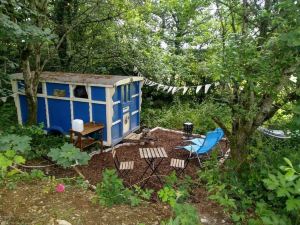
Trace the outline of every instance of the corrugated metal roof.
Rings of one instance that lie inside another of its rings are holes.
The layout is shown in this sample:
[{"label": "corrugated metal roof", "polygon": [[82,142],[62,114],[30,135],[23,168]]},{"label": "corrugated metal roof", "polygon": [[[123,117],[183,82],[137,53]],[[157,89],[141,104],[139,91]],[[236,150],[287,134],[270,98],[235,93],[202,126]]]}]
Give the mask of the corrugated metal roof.
[{"label": "corrugated metal roof", "polygon": [[[135,81],[140,81],[144,79],[141,77],[113,75],[108,75],[86,74],[75,73],[61,72],[42,72],[40,79],[40,81],[56,82],[61,83],[84,83],[101,85],[106,86],[111,86],[118,85]],[[11,79],[23,79],[23,74],[21,73],[11,74]]]}]

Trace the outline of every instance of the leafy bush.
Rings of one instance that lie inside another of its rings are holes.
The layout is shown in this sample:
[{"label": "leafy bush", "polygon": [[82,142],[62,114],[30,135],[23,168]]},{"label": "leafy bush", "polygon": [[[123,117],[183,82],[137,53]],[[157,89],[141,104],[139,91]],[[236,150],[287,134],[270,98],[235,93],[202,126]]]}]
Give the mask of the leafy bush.
[{"label": "leafy bush", "polygon": [[10,134],[6,135],[1,135],[0,138],[0,151],[8,150],[9,149],[13,149],[16,151],[25,155],[29,152],[31,148],[30,146],[31,138],[27,136],[21,136],[13,134]]},{"label": "leafy bush", "polygon": [[191,205],[186,203],[184,204],[179,204],[177,203],[173,206],[174,218],[169,219],[167,222],[164,222],[161,224],[166,225],[199,225],[200,223],[197,209],[195,208]]},{"label": "leafy bush", "polygon": [[[21,164],[25,163],[25,159],[21,156],[16,154],[16,151],[10,149],[2,152],[0,152],[0,174],[2,179],[3,179],[7,176],[11,176],[19,172],[21,171],[14,166],[17,164]],[[8,171],[9,168],[11,168],[12,169]]]},{"label": "leafy bush", "polygon": [[113,170],[107,169],[103,172],[101,183],[97,184],[96,190],[98,202],[102,205],[108,206],[110,207],[116,204],[129,204],[132,206],[136,206],[141,203],[142,199],[149,200],[153,191],[154,190],[147,190],[149,189],[143,190],[139,186],[134,186],[135,190],[131,190],[125,187],[122,180],[117,175],[116,170],[112,169]]},{"label": "leafy bush", "polygon": [[[278,173],[277,169],[282,163],[284,157],[290,157],[295,164],[300,164],[300,154],[299,150],[300,146],[299,139],[278,140],[270,138],[267,138],[263,135],[257,133],[254,140],[250,144],[249,149],[250,153],[248,159],[248,164],[244,164],[237,172],[234,168],[234,162],[230,160],[226,161],[224,166],[220,168],[217,162],[213,159],[205,162],[203,170],[199,171],[199,176],[202,182],[204,182],[210,194],[210,198],[222,205],[227,212],[231,215],[232,220],[238,224],[248,221],[249,224],[292,224],[289,222],[293,217],[293,213],[288,211],[286,207],[287,196],[277,196],[276,191],[284,193],[286,189],[293,190],[293,183],[284,181],[287,175]],[[299,176],[292,169],[291,164],[287,167],[280,167],[287,173]],[[247,212],[254,211],[261,219],[250,218],[252,215]],[[279,182],[278,190],[271,191],[272,185],[278,184],[275,182]],[[290,193],[285,193],[296,199],[300,198]],[[299,204],[291,200],[290,204]],[[295,218],[292,222],[295,222]]]},{"label": "leafy bush", "polygon": [[52,160],[56,162],[56,163],[64,168],[68,168],[77,165],[87,165],[89,160],[90,160],[90,156],[85,152],[82,152],[71,144],[66,143],[60,148],[52,148],[48,154],[48,156],[52,158]]},{"label": "leafy bush", "polygon": [[[285,158],[284,159],[287,165],[288,166],[281,166],[280,168],[284,173],[284,174],[279,171],[275,174],[270,173],[266,179],[263,179],[264,184],[269,191],[268,198],[271,202],[268,204],[264,202],[257,204],[257,208],[256,213],[260,216],[261,220],[265,225],[296,224],[299,219],[300,215],[300,172],[296,170],[289,159]],[[300,168],[300,165],[297,167]]]},{"label": "leafy bush", "polygon": [[47,135],[43,129],[43,124],[39,124],[41,125],[25,126],[12,126],[8,129],[6,133],[15,134],[15,135],[24,136],[29,136],[31,139],[30,147],[31,145],[31,150],[27,152],[26,156],[26,159],[32,159],[47,156],[51,148],[58,148],[62,146],[66,141],[66,138],[62,136]]},{"label": "leafy bush", "polygon": [[197,210],[193,206],[186,203],[189,196],[189,192],[192,184],[192,179],[188,176],[186,176],[185,179],[178,179],[174,170],[170,175],[165,178],[165,185],[162,189],[158,191],[158,196],[161,200],[163,202],[167,203],[171,206],[174,216],[167,221],[162,223],[164,225],[195,225],[200,224]]},{"label": "leafy bush", "polygon": [[141,123],[148,127],[154,127],[159,126],[174,129],[182,129],[183,123],[187,121],[193,122],[195,129],[194,131],[200,133],[205,133],[209,130],[213,130],[216,126],[210,117],[210,115],[218,115],[226,120],[229,114],[229,109],[222,105],[213,104],[209,102],[198,104],[174,102],[171,106],[164,106],[161,108],[156,108],[151,106],[147,106],[142,109]]},{"label": "leafy bush", "polygon": [[18,123],[16,109],[13,98],[10,98],[9,101],[3,104],[2,105],[0,101],[0,116],[1,114],[0,121],[0,131],[4,131],[11,126]]}]

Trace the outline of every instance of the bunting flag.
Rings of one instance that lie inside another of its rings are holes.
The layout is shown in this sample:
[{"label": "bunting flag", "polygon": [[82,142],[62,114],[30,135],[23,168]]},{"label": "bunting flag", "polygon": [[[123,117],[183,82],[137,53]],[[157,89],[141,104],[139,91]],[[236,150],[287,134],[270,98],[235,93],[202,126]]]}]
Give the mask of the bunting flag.
[{"label": "bunting flag", "polygon": [[201,90],[202,86],[202,85],[198,86],[197,86],[196,90],[196,94]]},{"label": "bunting flag", "polygon": [[183,96],[188,90],[188,87],[183,87],[183,94],[182,92]]},{"label": "bunting flag", "polygon": [[177,92],[177,87],[173,87],[172,94],[175,94],[176,90]]},{"label": "bunting flag", "polygon": [[[196,94],[198,94],[201,90],[203,86],[204,88],[204,93],[207,94],[212,85],[215,87],[219,86],[220,84],[221,83],[217,81],[217,82],[206,84],[195,86],[186,86],[180,87],[170,86],[158,83],[150,80],[146,78],[139,72],[137,67],[134,66],[133,70],[139,77],[143,77],[144,79],[144,84],[151,87],[157,86],[156,89],[159,90],[169,93],[174,94],[182,89],[182,95],[185,95],[190,89],[194,89]],[[228,83],[229,87],[231,86]]]},{"label": "bunting flag", "polygon": [[159,87],[164,87],[164,85],[160,84],[158,84],[157,89],[158,90],[161,88]]},{"label": "bunting flag", "polygon": [[205,94],[206,94],[211,86],[211,84],[206,84],[205,87]]},{"label": "bunting flag", "polygon": [[1,101],[5,103],[7,101],[7,97],[1,97]]},{"label": "bunting flag", "polygon": [[153,86],[157,85],[157,83],[152,81],[152,83],[148,85],[152,87]]},{"label": "bunting flag", "polygon": [[169,93],[172,91],[173,87],[169,87],[168,91],[166,92]]},{"label": "bunting flag", "polygon": [[163,91],[167,91],[169,87],[165,85],[163,89]]}]

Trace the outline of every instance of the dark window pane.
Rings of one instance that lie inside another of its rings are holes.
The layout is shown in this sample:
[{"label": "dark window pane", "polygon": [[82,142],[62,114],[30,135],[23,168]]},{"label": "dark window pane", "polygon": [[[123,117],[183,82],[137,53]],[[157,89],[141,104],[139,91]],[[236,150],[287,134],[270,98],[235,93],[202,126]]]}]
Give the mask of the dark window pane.
[{"label": "dark window pane", "polygon": [[82,85],[77,85],[74,90],[74,97],[79,98],[86,98],[87,100],[88,96],[87,91],[86,92],[86,87]]}]

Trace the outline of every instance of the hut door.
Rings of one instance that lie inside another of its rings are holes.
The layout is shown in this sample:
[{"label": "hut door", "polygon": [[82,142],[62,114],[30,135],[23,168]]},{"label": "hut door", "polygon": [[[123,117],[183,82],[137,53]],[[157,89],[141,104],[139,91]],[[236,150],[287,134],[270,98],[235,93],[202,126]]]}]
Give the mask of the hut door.
[{"label": "hut door", "polygon": [[130,128],[130,113],[128,112],[124,114],[123,117],[123,134],[125,134],[129,132]]}]

